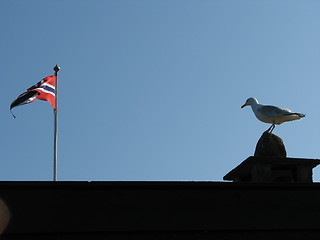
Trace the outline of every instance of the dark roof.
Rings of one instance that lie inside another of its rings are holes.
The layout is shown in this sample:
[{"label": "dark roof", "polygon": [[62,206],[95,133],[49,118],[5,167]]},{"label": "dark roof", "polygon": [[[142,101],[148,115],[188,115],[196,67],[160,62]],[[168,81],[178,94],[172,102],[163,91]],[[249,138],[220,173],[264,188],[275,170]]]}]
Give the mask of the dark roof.
[{"label": "dark roof", "polygon": [[320,232],[320,225],[318,219],[320,215],[320,184],[316,183],[296,184],[278,184],[272,183],[266,184],[219,182],[0,182],[0,196],[9,207],[11,214],[10,222],[5,232],[5,236],[32,236],[44,234],[68,235],[80,234],[85,235],[100,234],[156,232],[187,232],[234,231],[281,231],[285,230],[304,231],[309,230]]}]

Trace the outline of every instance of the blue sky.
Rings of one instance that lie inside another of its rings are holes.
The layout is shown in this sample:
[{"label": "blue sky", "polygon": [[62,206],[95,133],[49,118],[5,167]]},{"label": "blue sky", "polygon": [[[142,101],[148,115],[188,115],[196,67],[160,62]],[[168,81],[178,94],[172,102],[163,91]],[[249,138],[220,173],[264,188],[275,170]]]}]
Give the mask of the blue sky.
[{"label": "blue sky", "polygon": [[[1,138],[0,163],[0,180],[51,181],[53,173],[53,111],[48,102],[40,101],[13,109],[16,119],[9,113],[9,105],[18,95],[43,78],[54,73],[52,69],[57,63],[61,68],[59,75],[59,146],[58,179],[62,181],[114,181],[131,180],[221,181],[224,175],[254,153],[255,146],[262,133],[270,125],[257,121],[250,108],[239,109],[248,97],[255,97],[262,103],[285,107],[308,115],[303,120],[286,123],[275,128],[274,133],[284,140],[288,157],[320,159],[320,110],[319,104],[320,54],[320,2],[316,0],[257,0],[160,0],[85,0],[52,1],[34,0],[1,0],[0,5],[1,46],[0,65],[0,77],[3,91],[0,97]],[[320,170],[314,170],[314,181],[320,181]]]}]

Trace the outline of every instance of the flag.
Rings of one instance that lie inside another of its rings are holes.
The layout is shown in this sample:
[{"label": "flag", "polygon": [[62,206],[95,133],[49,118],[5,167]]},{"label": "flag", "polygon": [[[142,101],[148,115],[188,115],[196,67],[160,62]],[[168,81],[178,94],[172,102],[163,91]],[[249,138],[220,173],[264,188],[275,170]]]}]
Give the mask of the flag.
[{"label": "flag", "polygon": [[15,107],[34,102],[35,99],[44,100],[44,101],[48,101],[54,109],[56,108],[55,103],[55,89],[56,75],[52,75],[45,78],[39,82],[35,85],[31,87],[25,92],[18,96],[18,98],[13,101],[10,106],[10,110]]}]

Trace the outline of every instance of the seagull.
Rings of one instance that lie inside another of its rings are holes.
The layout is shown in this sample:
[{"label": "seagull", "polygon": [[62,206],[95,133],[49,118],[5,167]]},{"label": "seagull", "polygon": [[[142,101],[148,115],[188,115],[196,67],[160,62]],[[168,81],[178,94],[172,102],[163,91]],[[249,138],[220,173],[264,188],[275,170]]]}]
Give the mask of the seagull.
[{"label": "seagull", "polygon": [[306,116],[305,115],[305,114],[293,112],[291,110],[278,107],[274,106],[271,106],[260,104],[256,98],[248,98],[245,103],[245,104],[240,107],[243,108],[250,105],[257,119],[263,122],[272,124],[270,128],[265,131],[271,133],[275,127],[275,125],[279,125],[285,122],[289,121],[298,120]]}]

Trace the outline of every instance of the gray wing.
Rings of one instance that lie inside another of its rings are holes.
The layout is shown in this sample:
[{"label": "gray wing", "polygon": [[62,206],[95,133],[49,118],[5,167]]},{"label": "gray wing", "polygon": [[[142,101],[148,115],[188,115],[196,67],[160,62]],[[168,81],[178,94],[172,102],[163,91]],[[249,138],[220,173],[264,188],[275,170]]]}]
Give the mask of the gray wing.
[{"label": "gray wing", "polygon": [[263,115],[271,117],[274,117],[286,115],[290,115],[295,114],[290,111],[292,110],[286,109],[285,109],[273,106],[264,106],[259,109],[259,110]]}]

